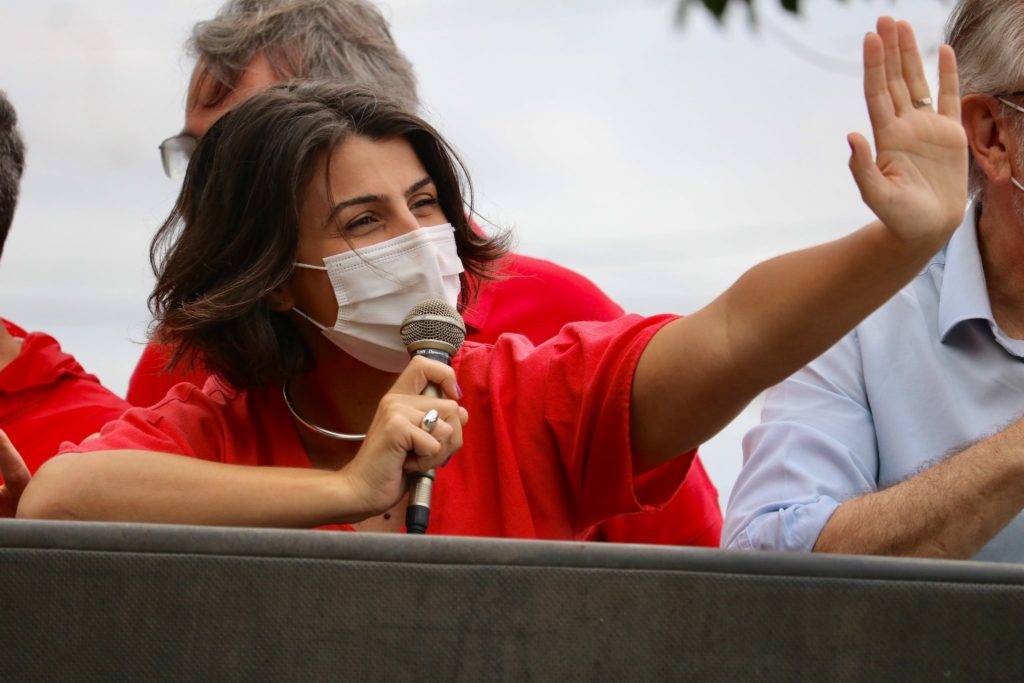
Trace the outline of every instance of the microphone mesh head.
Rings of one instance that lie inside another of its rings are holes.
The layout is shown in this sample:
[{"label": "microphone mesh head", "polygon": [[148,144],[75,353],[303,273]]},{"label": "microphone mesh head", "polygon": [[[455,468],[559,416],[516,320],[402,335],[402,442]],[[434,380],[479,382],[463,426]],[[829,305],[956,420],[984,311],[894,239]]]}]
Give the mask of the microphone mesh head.
[{"label": "microphone mesh head", "polygon": [[458,350],[464,341],[466,334],[465,324],[455,307],[441,299],[429,299],[413,307],[402,322],[401,331],[403,343],[408,346],[416,342],[435,340],[443,342]]}]

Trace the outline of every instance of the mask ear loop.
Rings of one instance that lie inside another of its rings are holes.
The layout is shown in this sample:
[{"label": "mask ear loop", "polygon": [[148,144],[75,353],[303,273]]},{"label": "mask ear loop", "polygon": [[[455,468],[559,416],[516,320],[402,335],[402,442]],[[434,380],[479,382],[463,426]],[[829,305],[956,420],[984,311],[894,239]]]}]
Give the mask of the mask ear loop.
[{"label": "mask ear loop", "polygon": [[[327,327],[321,324],[296,306],[291,309],[316,327],[321,331],[325,331]],[[326,271],[329,269],[324,266],[318,266],[297,262],[293,262],[293,267],[322,271]]]},{"label": "mask ear loop", "polygon": [[321,331],[326,331],[327,327],[321,324],[310,316],[305,313],[300,309],[297,306],[293,306],[291,310],[292,310],[316,327]]}]

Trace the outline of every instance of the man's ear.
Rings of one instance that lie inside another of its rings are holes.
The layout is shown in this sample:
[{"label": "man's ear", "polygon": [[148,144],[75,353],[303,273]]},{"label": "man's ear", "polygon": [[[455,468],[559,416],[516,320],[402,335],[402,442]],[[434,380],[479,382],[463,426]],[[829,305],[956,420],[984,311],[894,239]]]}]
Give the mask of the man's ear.
[{"label": "man's ear", "polygon": [[295,303],[291,285],[291,280],[290,280],[274,288],[266,297],[267,304],[271,311],[282,313],[289,311],[294,307]]},{"label": "man's ear", "polygon": [[1008,181],[1012,173],[1008,149],[1014,144],[1006,119],[1000,115],[1000,103],[993,96],[973,94],[965,96],[962,100],[962,121],[974,159],[990,181]]}]

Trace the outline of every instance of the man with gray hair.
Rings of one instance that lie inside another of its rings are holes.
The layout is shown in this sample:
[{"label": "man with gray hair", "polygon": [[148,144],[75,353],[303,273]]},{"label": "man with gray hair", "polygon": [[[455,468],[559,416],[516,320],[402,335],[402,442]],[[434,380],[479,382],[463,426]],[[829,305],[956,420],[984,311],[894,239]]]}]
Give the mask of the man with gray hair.
[{"label": "man with gray hair", "polygon": [[[38,332],[28,333],[10,321],[0,318],[0,427],[0,446],[9,438],[24,458],[23,463],[11,449],[0,447],[0,473],[6,484],[0,487],[0,517],[13,515],[18,496],[29,475],[57,451],[60,443],[65,440],[77,441],[97,432],[107,422],[118,418],[128,406],[124,401],[101,386],[96,377],[88,373],[49,336]],[[25,147],[17,128],[16,112],[4,93],[0,90],[0,254],[2,254],[12,223],[20,191],[20,183],[25,164]]]},{"label": "man with gray hair", "polygon": [[[269,86],[293,79],[319,79],[369,87],[415,111],[420,108],[412,66],[394,44],[387,22],[376,7],[364,0],[228,0],[213,19],[196,24],[188,48],[197,61],[189,86],[184,130],[161,144],[163,167],[170,177],[182,175],[198,139],[228,110]],[[585,277],[547,261],[514,254],[507,257],[496,281],[469,283],[479,296],[464,312],[468,340],[489,343],[504,333],[519,333],[538,344],[555,335],[565,324],[586,320],[605,321],[620,317],[624,311]],[[675,499],[660,513],[613,520],[593,530],[590,538],[619,541],[717,546],[721,525],[717,493],[698,459]],[[128,401],[145,407],[161,399],[173,385],[184,380],[202,387],[207,375],[202,369],[165,371],[170,351],[152,342],[145,350],[129,384]]]},{"label": "man with gray hair", "polygon": [[879,554],[1024,562],[1024,278],[1024,0],[960,0],[947,24],[947,38],[959,62],[963,122],[971,149],[970,187],[973,203],[948,245],[907,287],[820,358],[768,392],[760,424],[744,440],[745,463],[729,503],[722,542],[732,548]]}]

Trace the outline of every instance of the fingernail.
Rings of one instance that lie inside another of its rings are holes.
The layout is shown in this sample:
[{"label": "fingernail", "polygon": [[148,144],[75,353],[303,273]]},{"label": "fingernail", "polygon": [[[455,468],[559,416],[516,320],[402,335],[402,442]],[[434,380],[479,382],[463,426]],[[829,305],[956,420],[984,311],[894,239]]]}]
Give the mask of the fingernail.
[{"label": "fingernail", "polygon": [[456,388],[457,396],[459,399],[463,398],[463,392],[461,388],[457,382],[456,384]]}]

